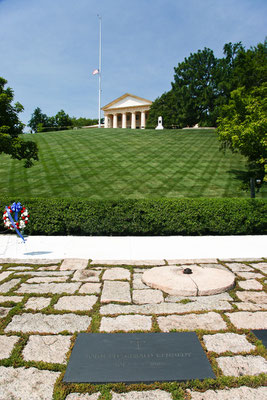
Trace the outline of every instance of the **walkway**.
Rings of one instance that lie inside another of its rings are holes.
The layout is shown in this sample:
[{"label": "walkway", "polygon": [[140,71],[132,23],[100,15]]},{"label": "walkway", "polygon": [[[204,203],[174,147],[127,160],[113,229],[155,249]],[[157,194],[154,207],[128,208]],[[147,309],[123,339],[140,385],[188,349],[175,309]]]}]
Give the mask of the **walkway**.
[{"label": "walkway", "polygon": [[[183,298],[168,295],[159,290],[152,289],[142,283],[142,272],[153,265],[167,265],[166,261],[136,261],[120,263],[115,261],[101,263],[87,259],[33,260],[33,255],[28,255],[28,259],[11,263],[1,259],[0,275],[0,399],[27,400],[170,400],[188,399],[190,393],[192,400],[228,400],[239,399],[262,400],[267,398],[266,378],[267,370],[267,351],[252,333],[251,329],[267,329],[267,296],[266,292],[267,260],[262,258],[237,260],[214,259],[193,261],[201,267],[225,268],[236,274],[236,287],[232,291],[210,296]],[[172,330],[181,331],[197,331],[198,338],[207,354],[216,377],[212,390],[207,390],[203,393],[199,392],[196,385],[185,384],[181,390],[180,383],[140,385],[128,388],[120,385],[70,385],[62,382],[71,348],[78,332],[110,333],[115,332],[168,332]],[[6,249],[4,255],[26,255],[22,252]],[[47,248],[42,240],[41,251],[52,250],[52,241]],[[178,265],[190,265],[190,261],[171,261]],[[51,256],[59,256],[54,245]],[[37,244],[26,251],[40,249]],[[165,255],[155,248],[156,254]],[[93,246],[86,251],[92,254]]]},{"label": "walkway", "polygon": [[24,245],[21,239],[14,235],[6,235],[0,235],[0,259],[46,259],[81,258],[97,260],[166,260],[197,259],[256,258],[267,257],[267,236],[217,236],[185,237],[181,236],[147,237],[88,237],[66,236],[30,236]]}]

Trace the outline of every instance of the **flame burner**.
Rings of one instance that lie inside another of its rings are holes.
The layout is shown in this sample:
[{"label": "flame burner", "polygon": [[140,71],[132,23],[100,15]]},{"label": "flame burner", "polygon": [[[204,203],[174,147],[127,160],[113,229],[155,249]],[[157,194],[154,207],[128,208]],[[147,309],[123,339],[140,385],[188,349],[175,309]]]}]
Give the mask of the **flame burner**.
[{"label": "flame burner", "polygon": [[186,268],[183,270],[183,274],[192,274],[193,273],[192,269],[188,268]]}]

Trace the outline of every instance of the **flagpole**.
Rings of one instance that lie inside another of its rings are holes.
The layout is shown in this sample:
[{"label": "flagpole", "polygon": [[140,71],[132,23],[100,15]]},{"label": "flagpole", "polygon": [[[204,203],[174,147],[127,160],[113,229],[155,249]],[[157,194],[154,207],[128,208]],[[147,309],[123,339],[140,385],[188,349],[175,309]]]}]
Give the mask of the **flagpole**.
[{"label": "flagpole", "polygon": [[101,61],[101,55],[102,47],[101,49],[102,33],[102,18],[101,16],[97,14],[97,15],[99,19],[99,75],[98,73],[99,79],[99,98],[98,121],[98,128],[101,128],[101,76],[102,70]]}]

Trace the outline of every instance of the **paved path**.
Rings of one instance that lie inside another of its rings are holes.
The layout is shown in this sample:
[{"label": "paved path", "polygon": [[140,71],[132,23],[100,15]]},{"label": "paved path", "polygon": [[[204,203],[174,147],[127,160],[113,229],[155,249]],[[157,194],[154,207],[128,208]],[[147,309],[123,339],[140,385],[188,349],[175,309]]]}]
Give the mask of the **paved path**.
[{"label": "paved path", "polygon": [[[218,390],[207,390],[203,393],[196,390],[183,389],[180,393],[186,399],[201,400],[266,399],[267,395],[263,373],[267,374],[267,352],[250,332],[251,329],[267,329],[267,296],[266,292],[267,260],[262,258],[237,260],[194,260],[200,267],[225,268],[235,273],[237,281],[235,289],[230,292],[217,295],[185,298],[172,296],[144,285],[141,279],[144,269],[168,263],[161,260],[150,262],[124,262],[123,266],[114,260],[100,264],[98,260],[80,259],[64,259],[52,264],[52,260],[36,260],[30,259],[10,264],[2,260],[0,268],[0,400],[7,400],[64,400],[171,400],[182,399],[177,393],[180,384],[166,386],[163,389],[153,385],[144,390],[144,386],[138,385],[128,391],[124,389],[119,394],[116,386],[72,386],[62,382],[71,347],[77,332],[128,332],[139,331],[143,332],[196,331],[218,379],[224,376],[236,377],[237,382],[227,381],[227,388]],[[175,260],[174,264],[186,265],[184,261]],[[248,375],[245,387],[242,375]]]},{"label": "paved path", "polygon": [[88,237],[66,236],[29,236],[25,245],[20,238],[15,235],[10,235],[4,234],[0,236],[0,259],[50,259],[74,258],[102,260],[157,260],[161,259],[170,260],[180,259],[225,258],[254,258],[267,257],[267,235],[257,236],[189,236],[139,237]]}]

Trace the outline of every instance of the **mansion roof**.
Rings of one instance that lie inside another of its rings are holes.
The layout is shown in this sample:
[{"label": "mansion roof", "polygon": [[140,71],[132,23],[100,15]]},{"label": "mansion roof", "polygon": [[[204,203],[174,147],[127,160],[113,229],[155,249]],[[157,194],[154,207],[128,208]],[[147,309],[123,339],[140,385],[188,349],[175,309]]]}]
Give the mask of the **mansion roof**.
[{"label": "mansion roof", "polygon": [[109,103],[103,107],[102,108],[103,111],[107,111],[115,109],[129,108],[144,107],[144,106],[149,107],[152,103],[152,101],[143,98],[127,93]]}]

